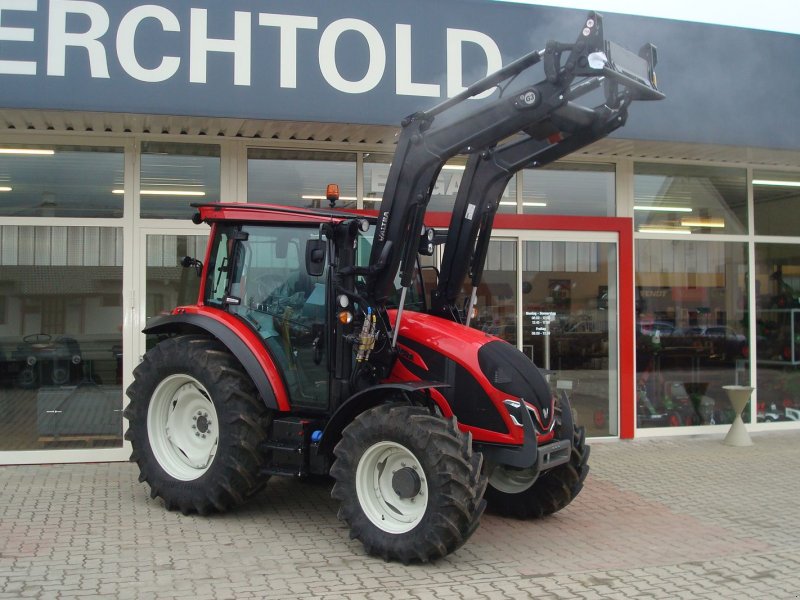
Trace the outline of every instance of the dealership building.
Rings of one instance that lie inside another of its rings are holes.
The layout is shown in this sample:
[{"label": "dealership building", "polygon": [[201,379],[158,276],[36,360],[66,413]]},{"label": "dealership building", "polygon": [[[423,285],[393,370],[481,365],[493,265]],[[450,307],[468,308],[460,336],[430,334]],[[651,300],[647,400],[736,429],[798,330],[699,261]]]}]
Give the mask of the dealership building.
[{"label": "dealership building", "polygon": [[[191,224],[192,202],[266,202],[298,206],[326,206],[326,184],[340,185],[339,207],[375,210],[383,193],[401,118],[459,93],[465,86],[552,39],[573,42],[585,18],[585,11],[482,0],[313,2],[176,0],[146,4],[137,0],[0,0],[0,464],[127,460],[123,393],[150,341],[141,331],[149,319],[189,300],[198,283],[193,270],[180,267],[183,256],[203,257],[208,227]],[[605,36],[634,51],[647,41],[658,47],[658,82],[666,100],[633,103],[625,128],[553,164],[516,173],[502,197],[472,325],[513,343],[548,373],[553,390],[568,394],[590,438],[617,438],[726,432],[734,415],[723,386],[738,384],[756,388],[743,417],[751,431],[800,428],[800,116],[793,103],[800,95],[800,79],[785,71],[800,58],[800,35],[605,13]],[[444,229],[464,171],[465,156],[446,163],[431,193],[428,222]]]}]

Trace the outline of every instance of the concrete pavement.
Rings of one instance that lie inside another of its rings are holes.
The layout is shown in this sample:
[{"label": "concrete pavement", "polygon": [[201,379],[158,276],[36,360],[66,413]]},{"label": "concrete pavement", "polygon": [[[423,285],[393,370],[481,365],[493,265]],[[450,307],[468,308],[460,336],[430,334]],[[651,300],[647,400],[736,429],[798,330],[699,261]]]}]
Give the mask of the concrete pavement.
[{"label": "concrete pavement", "polygon": [[462,549],[435,564],[405,566],[367,557],[359,542],[350,540],[325,483],[273,478],[263,492],[241,510],[213,517],[185,516],[165,511],[160,501],[150,500],[147,486],[137,482],[137,467],[125,463],[7,467],[0,468],[0,598],[326,598],[407,599],[516,598],[561,599],[577,598],[800,599],[800,431],[753,434],[754,447],[728,448],[715,436],[594,443],[590,471],[583,493],[564,511],[542,521],[520,522],[486,514],[479,529]]}]

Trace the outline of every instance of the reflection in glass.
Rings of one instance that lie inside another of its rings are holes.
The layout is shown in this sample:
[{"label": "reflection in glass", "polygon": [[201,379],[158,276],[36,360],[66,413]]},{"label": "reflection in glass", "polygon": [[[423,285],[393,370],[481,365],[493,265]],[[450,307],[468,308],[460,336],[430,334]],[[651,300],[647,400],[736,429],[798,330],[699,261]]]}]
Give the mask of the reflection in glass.
[{"label": "reflection in glass", "polygon": [[757,363],[756,373],[757,403],[757,418],[758,422],[800,421],[800,246],[788,244],[755,244],[756,277],[756,341]]},{"label": "reflection in glass", "polygon": [[220,149],[219,145],[158,142],[143,142],[141,152],[140,213],[141,218],[161,218],[188,219],[197,211],[190,205],[194,203],[211,203],[220,201]]},{"label": "reflection in glass", "polygon": [[525,241],[523,245],[522,295],[523,299],[523,350],[536,365],[551,373],[551,382],[558,393],[566,393],[578,415],[579,423],[587,427],[587,434],[593,436],[617,435],[618,422],[616,326],[617,318],[616,246],[612,243],[556,241]]},{"label": "reflection in glass", "polygon": [[[458,157],[448,162],[440,171],[433,189],[427,210],[448,212],[452,211],[463,176],[466,162],[465,157]],[[368,154],[364,156],[364,208],[377,210],[383,194],[391,165],[392,155]],[[516,213],[516,175],[512,177],[502,195],[497,213]]]},{"label": "reflection in glass", "polygon": [[634,181],[635,190],[634,221],[636,230],[640,232],[682,234],[702,233],[707,234],[741,234],[747,232],[747,194],[745,169],[686,165],[636,163],[634,167],[635,176]]},{"label": "reflection in glass", "polygon": [[551,215],[612,216],[616,215],[615,202],[615,168],[613,164],[562,163],[558,162],[539,169],[527,169],[522,172],[523,182],[523,214]]},{"label": "reflection in glass", "polygon": [[15,146],[4,144],[3,148],[9,152],[0,153],[0,215],[18,217],[29,216],[52,217],[114,218],[123,216],[123,195],[113,191],[124,187],[124,159],[123,148],[70,146]]},{"label": "reflection in glass", "polygon": [[[749,355],[747,314],[747,248],[745,243],[638,240],[636,256],[636,338],[637,420],[639,427],[661,427],[731,423],[734,416],[723,385],[749,385],[748,359]],[[749,422],[749,413],[745,410],[744,421]]]},{"label": "reflection in glass", "polygon": [[356,208],[356,153],[327,152],[249,148],[248,153],[248,202],[253,202],[319,208],[329,208],[329,203],[325,196],[328,184],[335,184],[339,186],[340,197],[335,208]]},{"label": "reflection in glass", "polygon": [[770,235],[797,236],[800,231],[800,212],[797,208],[800,204],[800,173],[756,171],[753,178],[754,213],[755,233],[759,235]]},{"label": "reflection in glass", "polygon": [[0,450],[22,450],[76,447],[119,447],[122,443],[122,248],[122,229],[90,227],[28,227],[0,226],[0,386]]}]

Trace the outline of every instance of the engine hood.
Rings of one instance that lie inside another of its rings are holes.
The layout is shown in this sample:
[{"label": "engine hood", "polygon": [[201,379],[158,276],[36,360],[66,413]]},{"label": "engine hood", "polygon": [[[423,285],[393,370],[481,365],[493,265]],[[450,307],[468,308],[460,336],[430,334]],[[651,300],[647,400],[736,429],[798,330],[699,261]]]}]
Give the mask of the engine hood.
[{"label": "engine hood", "polygon": [[[398,338],[398,359],[391,377],[397,380],[413,378],[446,382],[450,387],[437,390],[444,395],[449,406],[462,424],[490,431],[510,434],[516,438],[518,426],[512,419],[505,401],[510,400],[524,402],[532,414],[538,433],[544,433],[552,429],[554,408],[552,393],[541,371],[517,348],[495,336],[428,314],[404,311]],[[393,323],[396,316],[395,311],[390,311],[389,316]]]}]

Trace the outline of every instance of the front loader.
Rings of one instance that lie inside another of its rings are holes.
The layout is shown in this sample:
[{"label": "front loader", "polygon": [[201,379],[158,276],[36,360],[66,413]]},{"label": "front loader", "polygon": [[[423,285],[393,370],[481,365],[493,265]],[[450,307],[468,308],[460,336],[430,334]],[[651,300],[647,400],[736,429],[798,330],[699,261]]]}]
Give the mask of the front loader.
[{"label": "front loader", "polygon": [[[631,101],[661,99],[655,80],[655,48],[646,44],[637,56],[603,39],[602,17],[590,12],[574,44],[548,43],[546,48],[524,56],[435,107],[405,118],[378,216],[270,205],[198,204],[194,222],[212,225],[205,260],[186,258],[183,264],[196,267],[202,279],[197,303],[151,320],[144,331],[162,340],[144,356],[128,389],[128,434],[142,479],[169,509],[202,513],[230,510],[261,490],[271,475],[331,475],[342,518],[369,553],[390,560],[426,562],[447,555],[465,542],[476,528],[487,502],[497,512],[523,518],[544,516],[564,508],[579,492],[588,471],[588,446],[565,398],[554,398],[541,372],[515,346],[469,327],[470,306],[457,306],[457,296],[469,273],[473,287],[479,284],[493,219],[503,188],[516,169],[545,165],[623,126]],[[442,164],[457,154],[470,155],[445,245],[441,274],[429,307],[418,269],[418,253],[431,254],[438,236],[423,224],[425,211]],[[541,61],[545,78],[530,84],[531,69]],[[481,103],[469,99],[494,87],[500,91]],[[595,94],[602,100],[592,108],[577,102]]]}]

